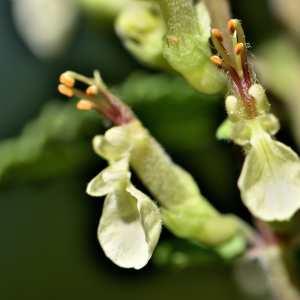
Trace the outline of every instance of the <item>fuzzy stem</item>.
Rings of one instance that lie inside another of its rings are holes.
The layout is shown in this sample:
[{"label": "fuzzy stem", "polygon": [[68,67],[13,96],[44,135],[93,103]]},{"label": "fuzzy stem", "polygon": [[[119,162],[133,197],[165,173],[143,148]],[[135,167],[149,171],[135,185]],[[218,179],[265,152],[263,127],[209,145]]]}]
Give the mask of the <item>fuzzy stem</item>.
[{"label": "fuzzy stem", "polygon": [[211,62],[209,58],[211,54],[208,39],[201,33],[208,28],[200,28],[197,15],[192,0],[158,0],[167,29],[166,39],[164,40],[163,55],[172,67],[178,72],[182,74],[185,78],[193,87],[201,92],[211,94],[220,92],[224,90],[224,79],[222,75]]},{"label": "fuzzy stem", "polygon": [[227,242],[241,233],[241,225],[237,218],[220,214],[203,196],[191,175],[173,162],[165,151],[149,133],[139,124],[140,128],[134,129],[135,135],[139,130],[142,137],[139,141],[135,143],[131,153],[130,163],[134,170],[145,185],[161,205],[165,225],[174,233],[178,236],[200,242],[210,246],[218,246]]}]

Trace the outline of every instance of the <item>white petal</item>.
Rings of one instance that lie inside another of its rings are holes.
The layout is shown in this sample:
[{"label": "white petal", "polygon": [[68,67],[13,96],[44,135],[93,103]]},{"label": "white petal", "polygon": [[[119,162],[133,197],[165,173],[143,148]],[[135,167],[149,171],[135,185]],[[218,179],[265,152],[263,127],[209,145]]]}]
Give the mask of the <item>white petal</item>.
[{"label": "white petal", "polygon": [[131,146],[131,139],[130,139],[127,126],[117,126],[107,130],[104,136],[100,135],[93,138],[93,147],[95,152],[102,157],[110,161],[118,160],[124,156],[129,154]]},{"label": "white petal", "polygon": [[88,183],[87,190],[86,192],[91,196],[100,197],[112,192],[119,188],[124,187],[128,184],[131,175],[129,171],[128,161],[128,157],[126,157],[121,160],[112,164],[112,165],[106,168],[95,177]]},{"label": "white petal", "polygon": [[129,193],[114,193],[110,194],[106,197],[103,210],[98,229],[98,238],[106,256],[112,260],[117,265],[124,268],[130,268],[139,269],[145,266],[151,257],[153,251],[158,241],[161,229],[161,222],[159,210],[151,200],[144,194],[131,187]]},{"label": "white petal", "polygon": [[271,139],[269,135],[265,134],[262,138],[252,143],[252,147],[246,158],[241,175],[239,179],[238,185],[241,191],[241,195],[244,202],[253,215],[265,221],[281,221],[290,219],[300,207],[300,164],[298,156],[287,146]]}]

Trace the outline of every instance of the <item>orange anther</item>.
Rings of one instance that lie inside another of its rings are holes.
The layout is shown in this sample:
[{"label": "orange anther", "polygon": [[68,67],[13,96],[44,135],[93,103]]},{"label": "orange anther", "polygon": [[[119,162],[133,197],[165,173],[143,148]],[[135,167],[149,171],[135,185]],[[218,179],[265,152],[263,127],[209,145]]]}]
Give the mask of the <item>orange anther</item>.
[{"label": "orange anther", "polygon": [[213,30],[212,28],[212,33],[213,37],[214,37],[220,42],[224,41],[223,40],[223,36],[222,33],[219,29],[215,28]]},{"label": "orange anther", "polygon": [[86,90],[86,94],[89,96],[93,96],[97,95],[98,91],[97,87],[94,85],[89,86]]},{"label": "orange anther", "polygon": [[91,101],[82,99],[83,100],[80,100],[77,104],[77,109],[80,110],[84,110],[88,111],[93,109],[94,108],[94,104]]},{"label": "orange anther", "polygon": [[210,57],[211,62],[220,67],[221,65],[222,67],[223,61],[219,56],[215,55]]},{"label": "orange anther", "polygon": [[75,79],[68,74],[68,72],[64,72],[66,73],[61,74],[59,79],[60,83],[61,83],[70,88],[74,87],[75,83]]},{"label": "orange anther", "polygon": [[234,19],[230,19],[227,24],[228,29],[231,34],[232,34],[236,31],[237,27],[237,21]]},{"label": "orange anther", "polygon": [[73,90],[69,87],[68,87],[63,84],[59,84],[58,89],[59,92],[64,95],[68,97],[73,97],[74,95],[74,94]]},{"label": "orange anther", "polygon": [[245,47],[243,43],[238,43],[234,48],[235,54],[238,55],[240,55],[243,51],[244,53]]}]

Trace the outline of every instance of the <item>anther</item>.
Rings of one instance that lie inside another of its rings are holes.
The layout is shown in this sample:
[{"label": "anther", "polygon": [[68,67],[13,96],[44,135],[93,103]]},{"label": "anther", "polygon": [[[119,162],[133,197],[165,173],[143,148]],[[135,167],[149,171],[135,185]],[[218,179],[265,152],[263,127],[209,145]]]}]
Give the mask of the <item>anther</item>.
[{"label": "anther", "polygon": [[69,72],[66,72],[61,74],[59,79],[60,83],[61,83],[66,86],[70,88],[74,87],[75,83],[75,79],[71,76],[70,76]]},{"label": "anther", "polygon": [[236,55],[240,55],[243,51],[244,53],[245,47],[243,43],[239,43],[235,45],[234,50]]},{"label": "anther", "polygon": [[94,85],[89,86],[86,90],[86,93],[87,95],[93,97],[91,96],[96,96],[98,92],[98,90],[96,86]]},{"label": "anther", "polygon": [[219,42],[223,42],[223,37],[222,33],[219,29],[215,28],[213,30],[212,28],[212,32],[211,30],[213,37],[215,37]]},{"label": "anther", "polygon": [[77,106],[76,106],[78,110],[83,110],[87,111],[91,110],[95,107],[93,103],[92,102],[88,100],[83,99],[81,100],[77,103]]},{"label": "anther", "polygon": [[74,94],[73,90],[69,87],[63,84],[59,84],[58,87],[58,91],[62,94],[68,97],[73,97],[74,95]]},{"label": "anther", "polygon": [[213,56],[211,56],[210,59],[212,63],[219,67],[222,67],[223,61],[219,56],[215,55]]},{"label": "anther", "polygon": [[234,19],[230,19],[227,24],[227,27],[230,33],[233,34],[234,34],[235,30],[236,32],[237,26],[237,21]]}]

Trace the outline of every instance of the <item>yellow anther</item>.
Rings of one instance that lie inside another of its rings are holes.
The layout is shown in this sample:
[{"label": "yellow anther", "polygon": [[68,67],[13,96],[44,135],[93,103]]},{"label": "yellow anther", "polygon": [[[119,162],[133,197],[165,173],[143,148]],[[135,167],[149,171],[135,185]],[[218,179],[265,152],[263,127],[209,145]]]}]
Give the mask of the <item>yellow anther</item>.
[{"label": "yellow anther", "polygon": [[92,102],[88,100],[83,99],[81,100],[77,103],[77,109],[80,110],[84,110],[88,111],[93,109],[95,107],[93,103]]},{"label": "yellow anther", "polygon": [[96,86],[94,85],[89,86],[86,90],[86,93],[87,95],[92,97],[93,96],[94,96],[98,94],[98,90]]},{"label": "yellow anther", "polygon": [[230,19],[227,24],[227,27],[230,33],[233,34],[234,34],[235,30],[236,32],[237,26],[237,21],[234,19]]},{"label": "yellow anther", "polygon": [[58,91],[62,94],[68,97],[73,97],[74,95],[74,94],[73,90],[69,87],[63,84],[59,84],[58,87]]},{"label": "yellow anther", "polygon": [[240,55],[241,53],[245,51],[245,47],[243,43],[239,43],[235,45],[234,50],[236,55]]},{"label": "yellow anther", "polygon": [[223,40],[223,36],[222,33],[219,29],[215,28],[213,29],[212,30],[212,36],[220,42],[224,41]]},{"label": "yellow anther", "polygon": [[75,83],[75,79],[71,76],[70,76],[69,72],[64,72],[66,73],[62,73],[59,79],[60,83],[70,88],[74,87]]},{"label": "yellow anther", "polygon": [[221,67],[223,63],[223,61],[219,56],[215,55],[210,57],[211,62],[219,67]]}]

